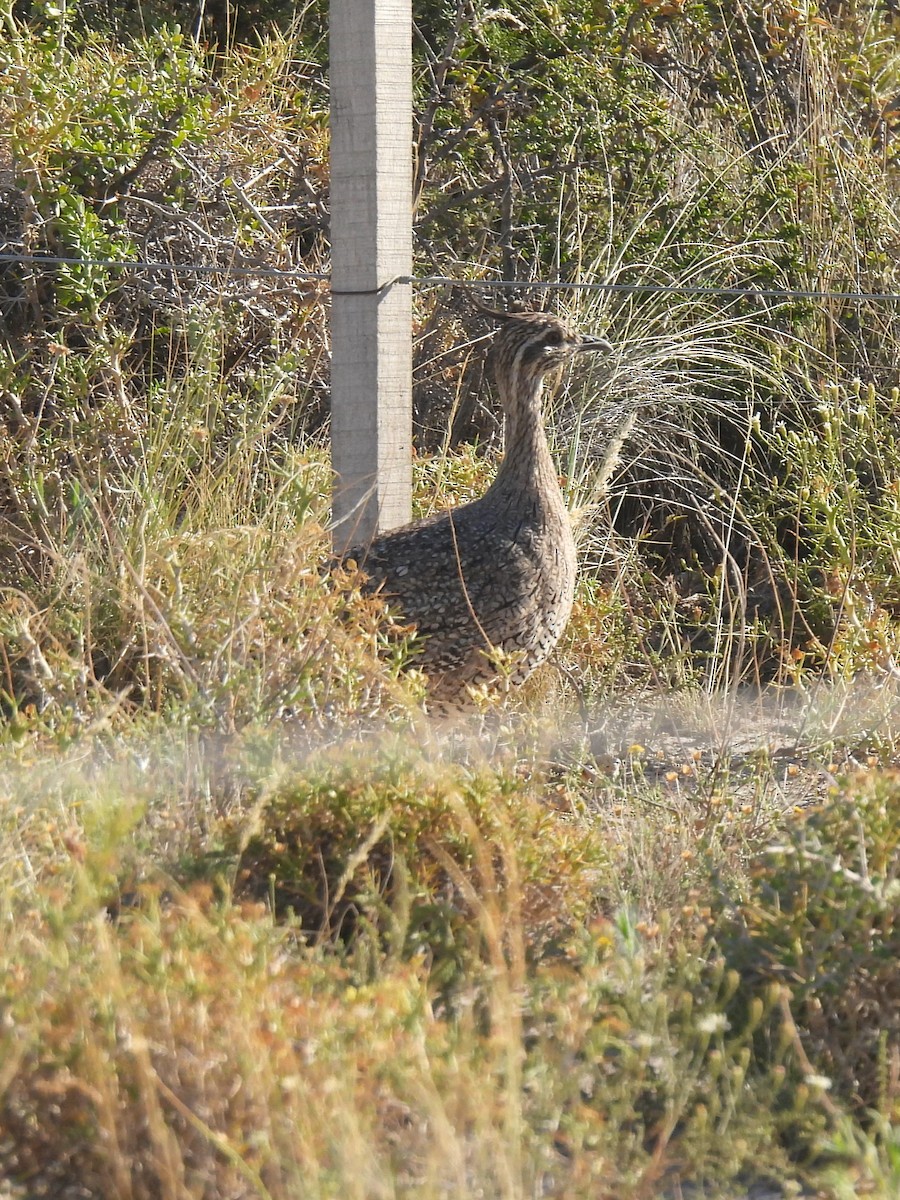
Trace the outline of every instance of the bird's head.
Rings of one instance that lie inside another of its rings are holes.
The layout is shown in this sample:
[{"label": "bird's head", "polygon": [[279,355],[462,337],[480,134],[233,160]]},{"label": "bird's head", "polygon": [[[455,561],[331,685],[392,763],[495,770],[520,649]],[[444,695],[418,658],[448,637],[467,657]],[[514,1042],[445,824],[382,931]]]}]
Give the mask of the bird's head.
[{"label": "bird's head", "polygon": [[529,313],[495,314],[504,321],[494,340],[490,354],[490,361],[503,397],[513,399],[517,393],[534,391],[547,374],[562,367],[574,356],[583,352],[612,352],[613,347],[605,339],[582,335],[574,331],[558,318],[549,313]]}]

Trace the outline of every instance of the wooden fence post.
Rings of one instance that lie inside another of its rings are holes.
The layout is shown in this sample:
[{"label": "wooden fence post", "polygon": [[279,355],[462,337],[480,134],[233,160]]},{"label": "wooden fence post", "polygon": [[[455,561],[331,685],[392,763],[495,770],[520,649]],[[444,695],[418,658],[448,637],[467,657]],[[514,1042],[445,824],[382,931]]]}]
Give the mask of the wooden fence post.
[{"label": "wooden fence post", "polygon": [[398,277],[409,276],[412,268],[412,0],[330,0],[332,306],[331,311],[332,368],[331,372],[334,542],[337,551],[406,521],[410,518],[412,402],[411,285],[392,282]]}]

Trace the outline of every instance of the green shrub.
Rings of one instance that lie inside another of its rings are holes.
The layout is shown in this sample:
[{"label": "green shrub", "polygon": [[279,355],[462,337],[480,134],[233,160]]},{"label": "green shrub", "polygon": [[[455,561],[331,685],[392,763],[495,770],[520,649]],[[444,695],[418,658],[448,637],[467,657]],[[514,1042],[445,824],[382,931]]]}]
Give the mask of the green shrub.
[{"label": "green shrub", "polygon": [[[888,1121],[896,1119],[900,1097],[895,1070],[900,1050],[900,978],[897,971],[900,942],[900,787],[896,774],[887,772],[855,779],[818,806],[796,813],[779,841],[761,854],[752,869],[748,893],[722,914],[718,937],[727,961],[741,973],[740,1008],[752,1005],[775,983],[781,988],[790,1012],[786,1033],[799,1039],[798,1070],[822,1078],[834,1100],[854,1111],[879,1113]],[[777,1037],[785,1034],[785,1024],[779,1017]]]}]

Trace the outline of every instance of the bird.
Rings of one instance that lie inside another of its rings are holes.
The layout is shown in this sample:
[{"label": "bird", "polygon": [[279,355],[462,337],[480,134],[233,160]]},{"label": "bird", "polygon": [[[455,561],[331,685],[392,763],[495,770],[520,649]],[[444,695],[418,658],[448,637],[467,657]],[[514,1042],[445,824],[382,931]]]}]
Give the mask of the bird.
[{"label": "bird", "polygon": [[576,547],[570,518],[546,437],[541,404],[544,378],[584,352],[613,352],[606,339],[579,334],[554,315],[543,312],[502,312],[478,306],[502,323],[488,354],[505,420],[505,451],[493,482],[480,498],[399,527],[346,550],[342,559],[362,571],[364,593],[379,595],[392,612],[415,631],[410,665],[422,669],[427,679],[425,700],[428,711],[446,714],[471,709],[479,692],[515,688],[549,657],[565,628],[572,609],[576,578]]}]

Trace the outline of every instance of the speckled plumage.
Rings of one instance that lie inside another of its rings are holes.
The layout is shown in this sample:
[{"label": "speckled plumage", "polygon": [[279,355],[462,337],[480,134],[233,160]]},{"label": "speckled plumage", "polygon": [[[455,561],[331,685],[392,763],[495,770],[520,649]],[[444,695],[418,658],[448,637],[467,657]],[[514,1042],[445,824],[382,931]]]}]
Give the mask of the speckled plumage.
[{"label": "speckled plumage", "polygon": [[[490,356],[506,419],[506,451],[493,484],[481,498],[381,535],[368,546],[356,546],[346,552],[366,572],[368,591],[375,591],[416,630],[419,648],[413,663],[427,672],[429,705],[438,709],[464,708],[470,700],[469,689],[505,678],[511,686],[520,683],[546,660],[564,630],[572,608],[577,558],[571,525],[543,427],[540,396],[544,377],[579,351],[612,349],[606,341],[579,337],[551,314],[532,313],[507,316],[495,339]],[[509,657],[501,674],[490,652],[497,650]]]}]

